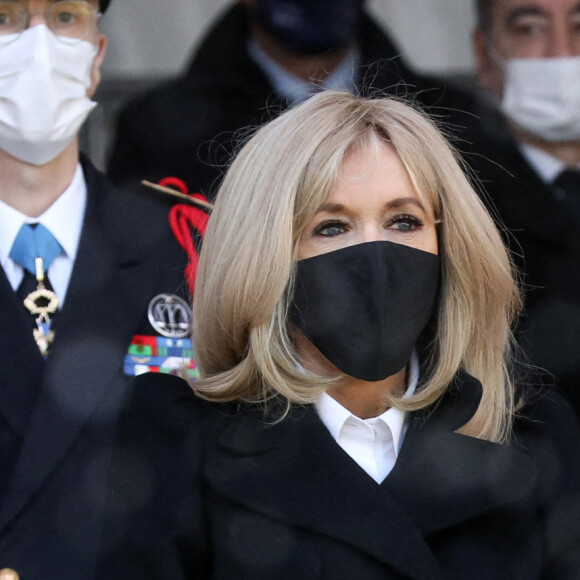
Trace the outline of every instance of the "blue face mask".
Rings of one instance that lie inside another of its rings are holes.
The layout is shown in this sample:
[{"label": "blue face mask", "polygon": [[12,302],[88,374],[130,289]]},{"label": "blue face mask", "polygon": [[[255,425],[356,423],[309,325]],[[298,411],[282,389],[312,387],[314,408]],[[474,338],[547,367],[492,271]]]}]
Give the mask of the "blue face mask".
[{"label": "blue face mask", "polygon": [[307,55],[320,54],[330,50],[344,48],[354,40],[363,12],[364,0],[255,0],[254,14],[260,26],[283,46],[292,52]]}]

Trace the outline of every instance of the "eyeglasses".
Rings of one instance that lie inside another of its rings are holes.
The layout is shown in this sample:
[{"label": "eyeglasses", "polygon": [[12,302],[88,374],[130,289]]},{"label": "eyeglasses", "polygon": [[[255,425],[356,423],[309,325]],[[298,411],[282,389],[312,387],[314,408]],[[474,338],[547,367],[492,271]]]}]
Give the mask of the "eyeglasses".
[{"label": "eyeglasses", "polygon": [[[62,0],[51,5],[44,15],[47,27],[59,38],[73,40],[84,40],[90,38],[95,29],[96,23],[101,15],[94,6],[83,0]],[[17,0],[0,0],[0,44],[11,36],[18,35],[29,27],[31,18],[36,14],[28,11],[25,3]]]}]

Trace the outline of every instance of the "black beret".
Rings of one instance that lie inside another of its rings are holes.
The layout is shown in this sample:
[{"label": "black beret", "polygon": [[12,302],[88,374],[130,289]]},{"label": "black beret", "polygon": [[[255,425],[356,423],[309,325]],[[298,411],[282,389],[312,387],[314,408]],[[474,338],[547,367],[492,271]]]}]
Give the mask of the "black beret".
[{"label": "black beret", "polygon": [[99,8],[101,13],[104,13],[107,9],[111,1],[112,0],[99,0]]}]

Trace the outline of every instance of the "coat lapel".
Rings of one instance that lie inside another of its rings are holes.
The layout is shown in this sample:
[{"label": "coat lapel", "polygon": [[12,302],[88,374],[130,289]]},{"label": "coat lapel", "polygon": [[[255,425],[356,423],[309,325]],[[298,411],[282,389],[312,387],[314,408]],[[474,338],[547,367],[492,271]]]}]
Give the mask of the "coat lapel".
[{"label": "coat lapel", "polygon": [[[150,273],[146,256],[136,253],[130,245],[118,243],[118,232],[110,227],[102,199],[107,195],[123,195],[116,192],[108,192],[96,187],[88,178],[89,196],[83,230],[66,301],[55,325],[57,336],[46,367],[39,395],[28,426],[19,459],[0,516],[0,528],[5,526],[26,504],[70,448],[96,410],[106,416],[116,412],[116,402],[124,381],[122,373],[123,359],[133,334],[145,312],[151,295],[145,290],[156,282]],[[109,404],[98,405],[102,401]]]},{"label": "coat lapel", "polygon": [[496,507],[517,501],[529,495],[535,487],[537,476],[536,468],[528,456],[515,447],[498,444],[458,434],[453,432],[469,420],[477,408],[481,393],[481,383],[468,375],[462,374],[459,379],[459,390],[451,389],[430,416],[415,416],[412,420],[395,467],[384,483],[406,512],[411,514],[424,536],[458,524]]},{"label": "coat lapel", "polygon": [[206,465],[206,476],[210,485],[226,497],[251,509],[295,526],[313,531],[357,548],[410,578],[436,579],[444,577],[426,539],[428,534],[470,518],[491,508],[524,496],[533,486],[534,468],[524,455],[514,449],[452,433],[470,418],[479,401],[481,387],[476,380],[466,380],[458,396],[443,401],[430,416],[413,418],[395,469],[382,485],[378,485],[334,442],[312,409],[296,409],[280,423],[266,427],[260,411],[244,411],[225,422],[219,437],[219,448]]},{"label": "coat lapel", "polygon": [[[546,185],[532,167],[527,163],[505,125],[505,121],[495,113],[486,110],[482,114],[487,123],[483,125],[482,134],[476,134],[475,141],[476,155],[468,156],[468,161],[479,170],[484,189],[488,188],[492,194],[492,205],[496,206],[503,225],[517,238],[522,234],[528,234],[543,240],[551,246],[558,242],[563,248],[570,247],[580,248],[580,235],[576,216],[563,200],[558,199],[550,186]],[[520,249],[515,244],[513,249],[517,254]],[[493,159],[502,159],[502,164],[496,163]]]},{"label": "coat lapel", "polygon": [[[265,427],[260,411],[244,413],[225,422],[227,426],[219,438],[220,448],[206,465],[206,476],[211,486],[226,497],[262,514],[343,542],[359,549],[393,568],[406,577],[437,580],[440,576],[437,563],[421,537],[417,528],[400,508],[392,496],[378,485],[352,461],[334,441],[312,409],[302,409],[294,412],[281,423]],[[408,545],[413,545],[413,555],[409,554]],[[393,540],[384,542],[385,536]]]}]

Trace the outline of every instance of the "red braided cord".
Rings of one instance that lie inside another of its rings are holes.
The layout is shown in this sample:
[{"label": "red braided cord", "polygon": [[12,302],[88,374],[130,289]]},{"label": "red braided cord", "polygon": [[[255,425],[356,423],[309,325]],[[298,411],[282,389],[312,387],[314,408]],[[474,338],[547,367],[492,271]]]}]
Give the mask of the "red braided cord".
[{"label": "red braided cord", "polygon": [[[199,260],[199,256],[193,240],[192,229],[196,230],[200,234],[203,240],[209,218],[209,215],[201,209],[197,207],[184,204],[177,204],[171,208],[169,215],[169,222],[172,230],[178,242],[188,255],[189,262],[185,270],[186,279],[192,296],[194,292],[196,273]],[[184,182],[177,178],[170,177],[160,181],[159,184],[167,187],[174,186],[184,194],[188,194],[188,189]],[[204,201],[208,201],[206,197],[196,193],[191,196]]]}]

